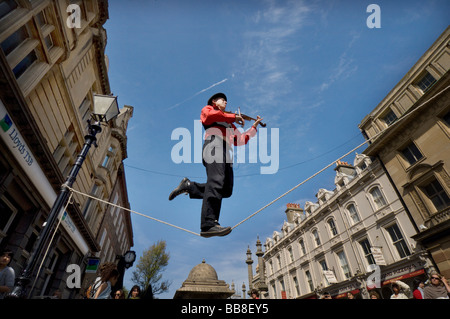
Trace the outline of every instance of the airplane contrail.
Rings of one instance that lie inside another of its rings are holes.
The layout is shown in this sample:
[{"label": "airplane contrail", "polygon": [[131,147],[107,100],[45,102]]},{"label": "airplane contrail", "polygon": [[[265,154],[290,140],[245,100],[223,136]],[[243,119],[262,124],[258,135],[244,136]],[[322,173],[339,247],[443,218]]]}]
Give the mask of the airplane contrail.
[{"label": "airplane contrail", "polygon": [[226,78],[222,80],[216,83],[215,83],[210,86],[206,88],[201,90],[190,97],[168,108],[168,110],[170,110],[190,100],[198,95],[207,91],[214,87],[219,85],[229,80]]}]

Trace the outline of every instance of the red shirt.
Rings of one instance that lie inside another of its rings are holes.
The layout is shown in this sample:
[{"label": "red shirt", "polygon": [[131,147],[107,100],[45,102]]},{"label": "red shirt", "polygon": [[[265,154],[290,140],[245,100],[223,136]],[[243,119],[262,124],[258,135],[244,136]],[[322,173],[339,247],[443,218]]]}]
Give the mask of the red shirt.
[{"label": "red shirt", "polygon": [[[244,145],[254,136],[256,135],[257,130],[253,125],[250,129],[243,133],[239,132],[234,124],[236,115],[231,113],[225,113],[215,106],[206,105],[202,110],[200,118],[203,125],[207,126],[211,126],[215,129],[209,130],[207,128],[206,132],[205,139],[210,136],[217,132],[218,128],[221,132],[221,137],[225,139],[230,145],[236,145],[234,146]],[[223,122],[231,124],[231,128],[227,128],[223,126],[219,125],[212,125],[219,122]]]}]

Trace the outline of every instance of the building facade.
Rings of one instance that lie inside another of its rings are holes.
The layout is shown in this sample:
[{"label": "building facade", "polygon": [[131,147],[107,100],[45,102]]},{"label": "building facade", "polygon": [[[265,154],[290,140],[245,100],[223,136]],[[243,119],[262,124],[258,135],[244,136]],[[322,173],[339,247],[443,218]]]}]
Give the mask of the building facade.
[{"label": "building facade", "polygon": [[368,156],[357,153],[353,165],[343,162],[338,162],[336,167],[335,190],[319,189],[316,202],[307,201],[302,209],[299,204],[287,204],[287,218],[280,232],[274,231],[273,236],[266,239],[264,256],[265,280],[268,290],[268,298],[278,299],[287,298],[319,298],[326,290],[335,298],[344,298],[349,291],[359,298],[369,298],[369,289],[377,289],[383,298],[389,298],[392,293],[390,283],[399,278],[410,286],[414,276],[424,278],[428,272],[434,269],[426,253],[412,238],[416,233],[415,228],[390,182],[382,166],[377,160],[372,161]]},{"label": "building facade", "polygon": [[414,222],[418,233],[414,238],[430,252],[439,271],[446,277],[450,277],[450,111],[450,27],[448,27],[394,88],[362,121],[359,126],[366,138],[373,139],[364,153],[380,159],[386,169]]},{"label": "building facade", "polygon": [[[0,248],[10,248],[14,253],[11,264],[18,277],[23,269],[57,195],[83,146],[95,94],[111,95],[108,73],[108,63],[105,51],[107,36],[103,26],[108,18],[108,2],[104,0],[69,1],[65,0],[8,0],[0,2],[0,208]],[[31,297],[50,295],[59,290],[64,298],[76,298],[80,288],[68,288],[66,282],[67,276],[66,267],[70,264],[80,265],[83,272],[89,257],[99,257],[101,262],[114,261],[134,244],[130,213],[74,193],[51,245],[45,263],[29,289]],[[92,147],[78,175],[73,187],[83,193],[90,194],[123,207],[129,207],[123,162],[127,155],[127,125],[133,114],[132,106],[123,106],[117,118],[102,127],[102,132],[97,135],[97,147]]]}]

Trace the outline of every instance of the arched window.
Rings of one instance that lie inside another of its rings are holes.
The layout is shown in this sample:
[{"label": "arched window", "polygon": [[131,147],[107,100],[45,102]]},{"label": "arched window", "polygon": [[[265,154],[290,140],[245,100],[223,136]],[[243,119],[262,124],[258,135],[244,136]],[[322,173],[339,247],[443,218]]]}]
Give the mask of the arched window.
[{"label": "arched window", "polygon": [[360,218],[357,210],[354,204],[351,204],[347,206],[347,209],[351,218],[351,219],[353,222],[354,225],[360,221]]},{"label": "arched window", "polygon": [[336,226],[333,218],[329,218],[327,222],[330,228],[330,233],[331,231],[332,236],[336,236],[338,233],[337,228]]},{"label": "arched window", "polygon": [[380,187],[373,187],[369,192],[375,205],[376,209],[379,209],[383,207],[387,204],[385,199],[379,188]]},{"label": "arched window", "polygon": [[302,256],[307,254],[306,250],[305,244],[303,240],[304,239],[300,239],[299,241],[300,249],[301,247]]},{"label": "arched window", "polygon": [[316,246],[320,246],[321,244],[321,243],[318,231],[316,230],[318,229],[314,229],[312,232]]}]

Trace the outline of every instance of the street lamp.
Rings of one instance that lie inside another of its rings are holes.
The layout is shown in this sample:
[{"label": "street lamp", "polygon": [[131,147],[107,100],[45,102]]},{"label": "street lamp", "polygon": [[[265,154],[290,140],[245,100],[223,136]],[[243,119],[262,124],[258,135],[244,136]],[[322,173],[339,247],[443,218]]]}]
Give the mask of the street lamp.
[{"label": "street lamp", "polygon": [[85,142],[83,147],[65,182],[61,187],[61,190],[56,199],[49,213],[48,218],[36,244],[36,247],[20,276],[16,280],[14,288],[4,297],[10,299],[25,298],[26,287],[30,281],[37,264],[48,243],[49,238],[58,218],[63,212],[64,206],[70,194],[69,187],[72,187],[84,161],[92,144],[96,145],[96,134],[101,132],[101,122],[106,123],[114,118],[119,114],[119,110],[116,96],[98,95],[94,93],[94,99],[92,116],[95,122],[91,124],[91,120],[88,120],[88,135],[85,136]]},{"label": "street lamp", "polygon": [[119,114],[119,109],[117,101],[117,97],[113,96],[105,95],[94,94],[94,109],[91,115],[98,122],[108,122]]},{"label": "street lamp", "polygon": [[127,252],[122,255],[117,255],[116,257],[119,261],[117,265],[117,268],[119,272],[119,277],[116,283],[112,288],[112,292],[121,289],[123,286],[123,281],[126,268],[127,269],[133,266],[133,264],[136,259],[136,252],[134,251],[128,250]]}]

